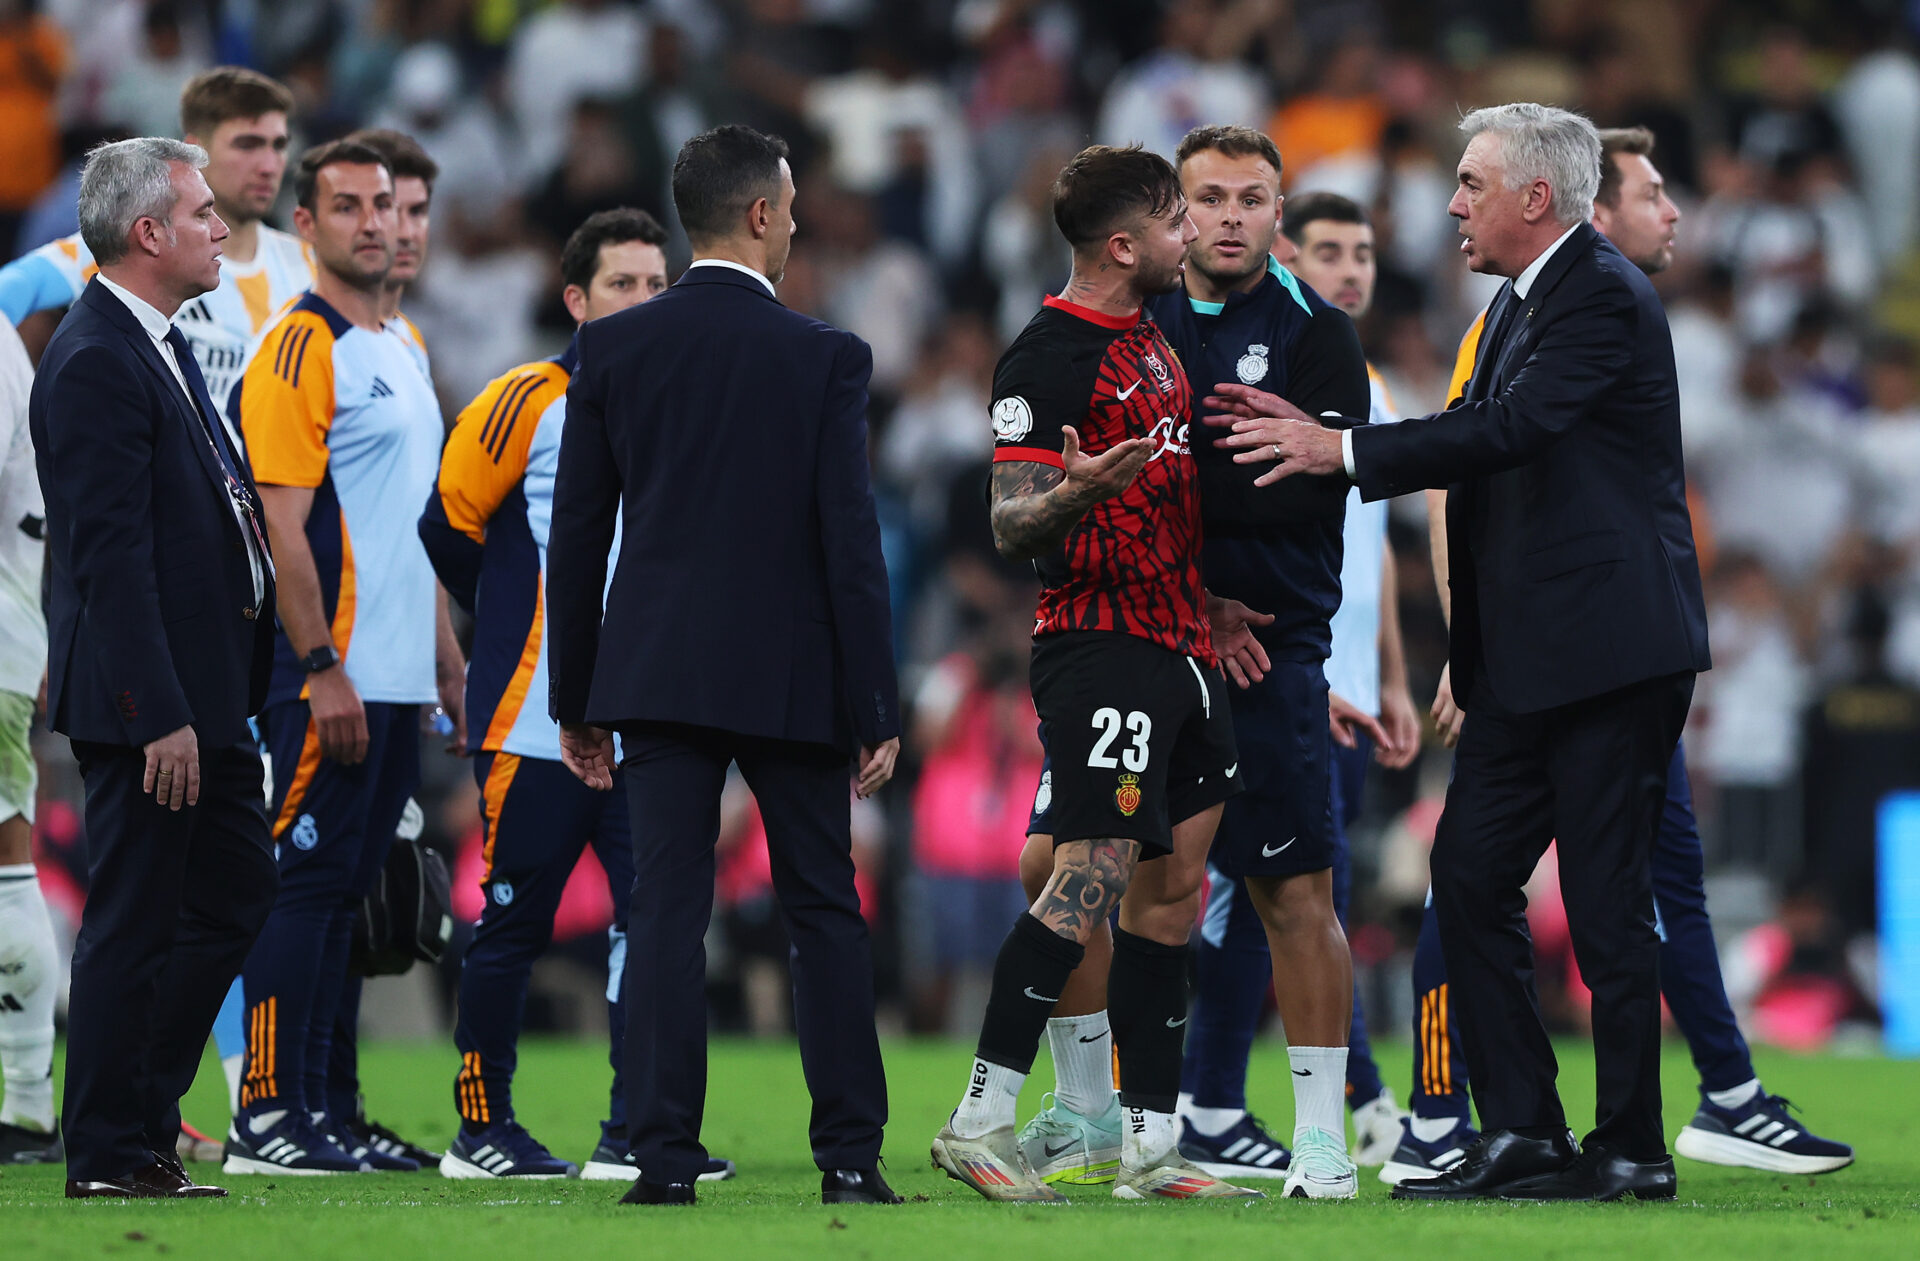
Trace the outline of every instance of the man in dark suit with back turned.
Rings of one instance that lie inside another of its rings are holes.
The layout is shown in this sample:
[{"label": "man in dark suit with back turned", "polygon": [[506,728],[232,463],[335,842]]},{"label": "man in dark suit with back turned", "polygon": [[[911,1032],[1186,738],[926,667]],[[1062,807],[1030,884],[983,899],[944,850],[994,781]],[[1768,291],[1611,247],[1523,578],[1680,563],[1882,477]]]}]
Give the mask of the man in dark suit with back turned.
[{"label": "man in dark suit with back turned", "polygon": [[[642,1173],[624,1203],[690,1203],[707,1154],[699,1139],[706,1089],[705,933],[711,913],[719,801],[730,762],[737,762],[766,819],[774,885],[792,943],[796,1023],[814,1108],[810,1130],[825,1202],[899,1202],[877,1172],[887,1101],[875,1024],[871,956],[850,860],[849,763],[858,748],[858,793],[870,796],[890,778],[898,749],[899,718],[885,571],[866,458],[870,349],[856,337],[785,309],[774,295],[791,247],[793,187],[784,141],[730,125],[690,139],[675,160],[672,191],[695,258],[682,279],[655,300],[582,326],[556,480],[546,580],[551,699],[566,763],[587,783],[609,789],[620,734],[636,861],[626,968],[628,1113],[632,1154]],[[610,588],[605,579],[617,521],[621,536]]]},{"label": "man in dark suit with back turned", "polygon": [[[1513,278],[1494,300],[1474,374],[1460,406],[1437,415],[1343,433],[1323,428],[1283,401],[1235,386],[1215,390],[1238,417],[1224,442],[1241,462],[1281,461],[1260,479],[1346,470],[1367,500],[1447,486],[1452,605],[1450,674],[1467,716],[1431,861],[1435,909],[1484,1136],[1448,1174],[1395,1187],[1395,1198],[1653,1199],[1676,1194],[1660,1120],[1658,951],[1649,862],[1669,764],[1699,672],[1709,667],[1706,619],[1684,488],[1675,364],[1665,313],[1645,275],[1588,225],[1600,176],[1601,142],[1586,118],[1544,106],[1519,104],[1474,111],[1460,125],[1469,138],[1452,204],[1471,269]],[[1592,993],[1597,1092],[1597,1127],[1576,1150],[1555,1087],[1557,1065],[1537,1008],[1522,886],[1554,838],[1576,958]]]},{"label": "man in dark suit with back turned", "polygon": [[79,225],[100,269],[48,343],[31,396],[30,420],[47,512],[50,577],[49,725],[69,736],[85,782],[90,884],[73,961],[64,1120],[69,1156],[66,1196],[202,1197],[226,1192],[193,1184],[175,1158],[180,1098],[191,1083],[216,1014],[272,903],[277,880],[264,811],[261,760],[246,722],[261,706],[270,669],[274,615],[272,568],[246,463],[171,316],[180,306],[217,286],[224,227],[201,172],[207,153],[172,140],[143,138],[102,146],[87,156],[78,197]]}]

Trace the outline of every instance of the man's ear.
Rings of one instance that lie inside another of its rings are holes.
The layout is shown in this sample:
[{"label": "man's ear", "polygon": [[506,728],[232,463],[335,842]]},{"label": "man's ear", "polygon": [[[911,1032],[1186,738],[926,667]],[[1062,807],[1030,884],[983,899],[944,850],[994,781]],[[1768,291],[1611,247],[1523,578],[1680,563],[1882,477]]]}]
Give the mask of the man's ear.
[{"label": "man's ear", "polygon": [[143,216],[135,220],[130,230],[132,247],[153,257],[158,257],[162,251],[161,247],[164,231],[159,220],[150,216]]},{"label": "man's ear", "polygon": [[1122,231],[1111,234],[1107,240],[1103,262],[1111,262],[1123,267],[1132,267],[1136,260],[1135,243],[1129,233]]},{"label": "man's ear", "polygon": [[771,203],[769,198],[762,197],[755,200],[747,210],[750,231],[755,239],[762,240],[768,236],[771,220]]},{"label": "man's ear", "polygon": [[563,303],[572,319],[577,323],[585,322],[588,298],[585,291],[578,284],[568,284],[563,291]]},{"label": "man's ear", "polygon": [[1554,191],[1547,181],[1537,179],[1529,185],[1527,199],[1523,209],[1523,217],[1530,223],[1538,222],[1546,216],[1550,210]]}]

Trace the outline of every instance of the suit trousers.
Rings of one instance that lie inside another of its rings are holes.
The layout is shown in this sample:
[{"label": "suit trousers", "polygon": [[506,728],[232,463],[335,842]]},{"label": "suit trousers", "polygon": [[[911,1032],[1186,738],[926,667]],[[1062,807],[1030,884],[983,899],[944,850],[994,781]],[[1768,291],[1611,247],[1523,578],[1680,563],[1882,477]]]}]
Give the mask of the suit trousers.
[{"label": "suit trousers", "polygon": [[1474,688],[1432,854],[1433,903],[1475,1102],[1484,1130],[1566,1126],[1555,1085],[1557,1063],[1540,1014],[1523,888],[1549,843],[1557,841],[1561,887],[1577,962],[1591,991],[1597,1101],[1595,1127],[1587,1140],[1644,1161],[1666,1154],[1660,1108],[1660,995],[1651,856],[1672,757],[1691,699],[1694,677],[1690,672],[1657,678],[1540,712],[1514,715],[1496,702],[1482,670]]},{"label": "suit trousers", "polygon": [[262,759],[252,743],[202,749],[199,804],[172,812],[142,790],[146,758],[139,748],[73,741],[84,783],[90,883],[73,958],[63,1119],[70,1179],[116,1179],[173,1153],[179,1130],[179,1101],[194,1080],[213,1022],[274,900],[278,880],[264,808]]},{"label": "suit trousers", "polygon": [[773,884],[790,941],[794,1010],[804,1073],[813,1101],[809,1139],[819,1168],[870,1168],[877,1165],[887,1113],[886,1084],[875,1025],[872,954],[855,886],[850,833],[850,782],[847,756],[826,746],[758,738],[680,724],[623,725],[623,774],[632,824],[635,876],[627,924],[625,1079],[631,1152],[649,1183],[693,1183],[708,1157],[700,1139],[707,1084],[706,934],[712,911],[720,801],[730,763],[737,762],[758,803],[767,831]]}]

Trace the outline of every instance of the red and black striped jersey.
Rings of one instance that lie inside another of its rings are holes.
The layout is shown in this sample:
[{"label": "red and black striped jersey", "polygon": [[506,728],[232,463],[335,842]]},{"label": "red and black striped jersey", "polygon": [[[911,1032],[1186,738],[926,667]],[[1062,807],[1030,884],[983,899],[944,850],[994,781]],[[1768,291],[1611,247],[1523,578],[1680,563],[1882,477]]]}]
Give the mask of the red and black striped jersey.
[{"label": "red and black striped jersey", "polygon": [[1028,461],[1061,467],[1064,425],[1076,428],[1083,453],[1094,456],[1127,438],[1146,437],[1158,444],[1154,455],[1125,492],[1091,509],[1055,553],[1034,563],[1044,585],[1036,616],[1035,636],[1068,631],[1105,630],[1130,634],[1211,665],[1214,659],[1200,572],[1201,528],[1199,485],[1190,447],[1191,388],[1181,365],[1156,324],[1143,312],[1119,318],[1050,296],[996,365],[991,416],[996,443],[995,462]]}]

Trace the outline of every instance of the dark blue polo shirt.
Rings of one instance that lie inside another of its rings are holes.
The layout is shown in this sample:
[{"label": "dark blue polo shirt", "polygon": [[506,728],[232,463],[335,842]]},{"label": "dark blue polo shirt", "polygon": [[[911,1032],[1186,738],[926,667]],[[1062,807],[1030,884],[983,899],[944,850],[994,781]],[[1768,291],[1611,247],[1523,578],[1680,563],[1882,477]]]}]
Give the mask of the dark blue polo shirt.
[{"label": "dark blue polo shirt", "polygon": [[1371,411],[1365,357],[1350,318],[1270,259],[1269,273],[1251,293],[1232,293],[1222,305],[1193,300],[1181,289],[1150,301],[1148,310],[1183,363],[1194,390],[1190,445],[1199,468],[1204,526],[1203,578],[1210,593],[1236,599],[1277,619],[1257,634],[1271,656],[1284,661],[1324,661],[1330,650],[1330,621],[1341,600],[1342,531],[1348,483],[1344,477],[1292,477],[1265,489],[1251,484],[1270,464],[1236,465],[1213,441],[1222,431],[1203,424],[1204,400],[1216,383],[1241,382],[1281,396],[1310,414],[1365,418]]}]

